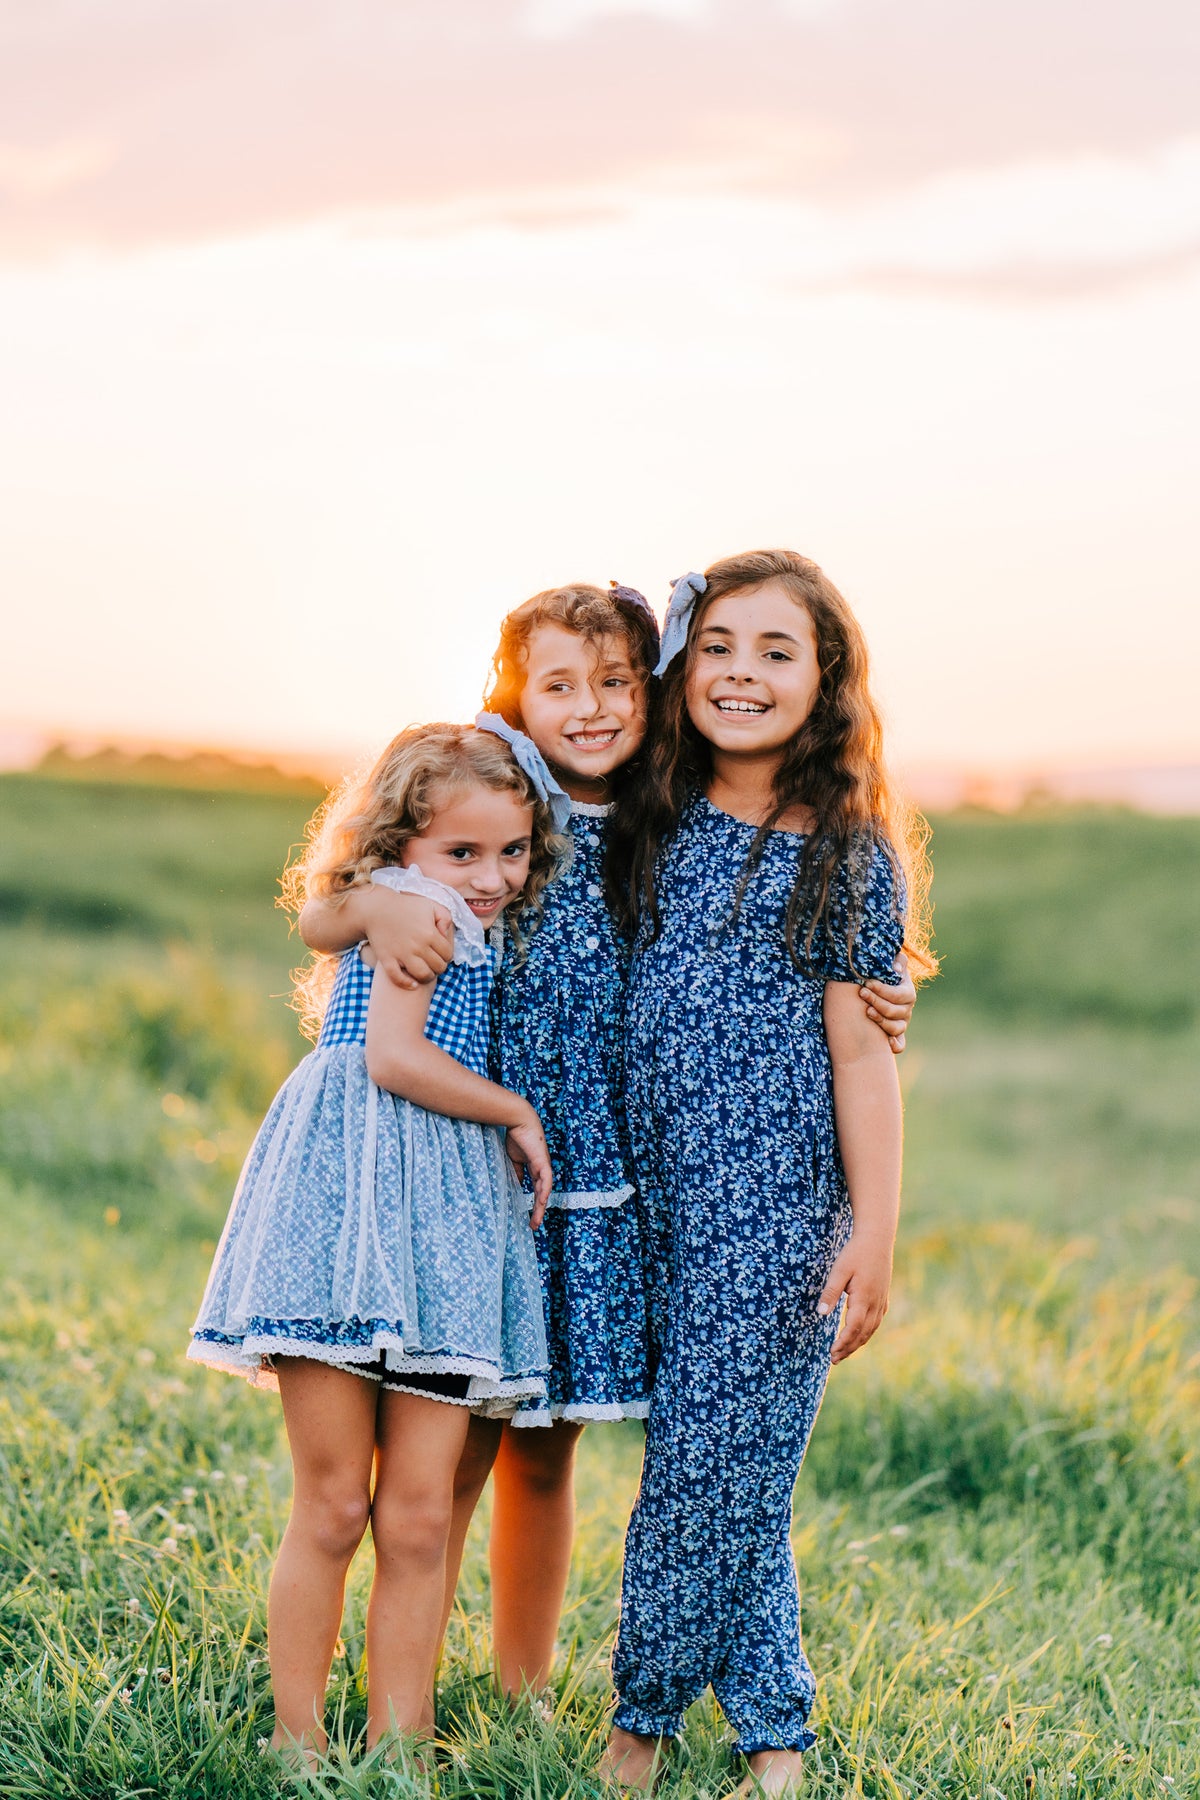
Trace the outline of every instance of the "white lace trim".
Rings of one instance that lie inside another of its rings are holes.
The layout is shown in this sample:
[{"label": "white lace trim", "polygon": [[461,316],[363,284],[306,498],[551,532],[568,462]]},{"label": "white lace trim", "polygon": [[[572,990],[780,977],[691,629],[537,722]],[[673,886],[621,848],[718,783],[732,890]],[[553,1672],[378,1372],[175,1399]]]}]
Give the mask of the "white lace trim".
[{"label": "white lace trim", "polygon": [[[208,1341],[192,1340],[185,1357],[210,1368],[242,1376],[255,1388],[278,1391],[278,1378],[270,1362],[270,1355],[286,1353],[286,1340],[270,1339],[271,1348],[266,1348],[268,1340],[261,1338],[257,1340],[244,1340],[242,1344],[221,1344]],[[301,1346],[306,1359],[346,1367],[351,1367],[351,1360],[344,1351],[330,1345],[307,1343]],[[377,1375],[363,1369],[363,1377],[378,1380]],[[255,1342],[265,1347],[260,1351],[252,1347]]]},{"label": "white lace trim", "polygon": [[540,1380],[513,1381],[489,1393],[462,1397],[431,1393],[417,1386],[408,1385],[401,1380],[388,1380],[385,1375],[382,1379],[382,1387],[388,1391],[409,1393],[445,1404],[464,1407],[483,1417],[509,1419],[523,1401],[544,1396],[545,1384]]},{"label": "white lace trim", "polygon": [[517,1414],[512,1421],[515,1428],[541,1427],[558,1420],[577,1423],[610,1422],[648,1418],[650,1404],[649,1399],[622,1403],[554,1403],[550,1407],[524,1411]]},{"label": "white lace trim", "polygon": [[478,967],[487,962],[487,944],[483,924],[470,910],[462,896],[446,885],[426,877],[417,865],[404,867],[388,866],[373,870],[371,877],[372,882],[398,892],[416,894],[441,906],[450,912],[455,928],[452,961]]},{"label": "white lace trim", "polygon": [[[193,1339],[186,1352],[187,1358],[213,1368],[245,1376],[253,1385],[273,1389],[279,1385],[270,1361],[274,1356],[293,1355],[335,1366],[388,1384],[387,1375],[420,1374],[457,1375],[469,1378],[471,1387],[462,1403],[476,1408],[493,1401],[519,1400],[545,1394],[545,1377],[529,1371],[505,1379],[495,1364],[476,1357],[448,1355],[415,1356],[406,1353],[395,1334],[377,1333],[371,1345],[347,1347],[268,1334],[247,1335],[236,1345]],[[385,1371],[361,1369],[357,1365],[377,1362],[381,1352],[385,1358]]]},{"label": "white lace trim", "polygon": [[613,1208],[621,1205],[633,1195],[634,1189],[630,1183],[615,1190],[571,1191],[552,1191],[548,1204],[552,1208],[564,1210],[577,1210],[601,1208]]},{"label": "white lace trim", "polygon": [[605,818],[612,812],[612,803],[590,803],[572,800],[571,805],[571,814],[593,818]]}]

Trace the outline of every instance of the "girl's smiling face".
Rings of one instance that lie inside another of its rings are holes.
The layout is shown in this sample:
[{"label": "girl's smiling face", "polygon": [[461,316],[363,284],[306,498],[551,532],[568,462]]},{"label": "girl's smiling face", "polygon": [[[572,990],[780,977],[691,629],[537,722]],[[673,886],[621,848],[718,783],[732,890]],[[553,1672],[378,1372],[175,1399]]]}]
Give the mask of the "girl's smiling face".
[{"label": "girl's smiling face", "polygon": [[815,632],[808,614],[779,579],[771,579],[754,588],[743,589],[715,601],[703,615],[686,679],[685,695],[688,714],[697,731],[720,752],[757,758],[783,749],[802,727],[814,705],[821,677]]},{"label": "girl's smiling face", "polygon": [[572,799],[603,799],[605,778],[635,755],[645,734],[646,708],[643,681],[631,662],[628,642],[617,632],[590,639],[550,622],[535,629],[528,642],[520,707],[523,727]]},{"label": "girl's smiling face", "polygon": [[403,867],[416,867],[429,879],[438,881],[458,892],[485,928],[494,922],[503,909],[519,897],[528,878],[534,809],[512,792],[498,792],[480,786],[468,789],[438,808],[426,831],[406,842],[402,854]]}]

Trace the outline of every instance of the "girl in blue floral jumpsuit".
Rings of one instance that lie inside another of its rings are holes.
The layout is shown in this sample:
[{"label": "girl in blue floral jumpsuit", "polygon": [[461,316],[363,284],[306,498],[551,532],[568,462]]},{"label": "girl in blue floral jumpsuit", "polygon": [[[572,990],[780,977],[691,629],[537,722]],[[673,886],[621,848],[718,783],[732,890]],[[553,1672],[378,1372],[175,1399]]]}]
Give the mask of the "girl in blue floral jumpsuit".
[{"label": "girl in blue floral jumpsuit", "polygon": [[627,1788],[650,1784],[664,1740],[680,1732],[684,1709],[711,1684],[749,1763],[746,1789],[787,1792],[798,1779],[816,1683],[800,1644],[798,1593],[790,1543],[792,1492],[830,1366],[866,1342],[885,1310],[899,1195],[900,1109],[893,1059],[857,999],[862,980],[894,981],[893,963],[906,934],[905,836],[889,806],[861,636],[845,603],[813,563],[787,552],[770,552],[729,559],[677,584],[663,640],[663,721],[629,848],[638,934],[628,1000],[627,1108],[650,1257],[664,1301],[655,1329],[658,1365],[640,1493],[629,1528],[614,1679],[620,1696],[606,1771]]}]

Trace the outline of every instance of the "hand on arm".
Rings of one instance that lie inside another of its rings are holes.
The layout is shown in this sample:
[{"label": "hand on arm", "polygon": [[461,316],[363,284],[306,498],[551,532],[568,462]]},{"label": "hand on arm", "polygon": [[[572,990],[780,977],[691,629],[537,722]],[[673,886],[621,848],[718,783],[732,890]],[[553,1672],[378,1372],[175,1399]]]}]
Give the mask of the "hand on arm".
[{"label": "hand on arm", "polygon": [[906,956],[902,952],[897,955],[894,966],[901,979],[899,985],[891,986],[872,978],[857,990],[866,1007],[866,1016],[886,1037],[893,1054],[900,1055],[905,1048],[907,1027],[910,1023],[916,999],[916,989],[911,977]]},{"label": "hand on arm", "polygon": [[528,1172],[534,1189],[531,1226],[540,1225],[552,1187],[551,1166],[540,1120],[528,1101],[465,1067],[423,1035],[432,991],[431,985],[407,988],[377,980],[372,983],[366,1030],[366,1068],[371,1081],[427,1110],[453,1117],[505,1128],[508,1155],[518,1173]]},{"label": "hand on arm", "polygon": [[902,1132],[901,1104],[895,1065],[886,1040],[865,1015],[857,989],[850,983],[830,983],[825,987],[824,1016],[833,1074],[835,1121],[854,1219],[851,1237],[833,1265],[817,1309],[830,1313],[844,1294],[847,1300],[846,1317],[832,1353],[838,1363],[868,1342],[886,1314],[899,1209]]},{"label": "hand on arm", "polygon": [[453,923],[448,913],[420,895],[400,893],[375,883],[353,888],[338,900],[308,899],[297,922],[301,938],[311,950],[337,954],[365,940],[371,944],[375,965],[396,986],[410,990],[443,974],[453,953]]}]

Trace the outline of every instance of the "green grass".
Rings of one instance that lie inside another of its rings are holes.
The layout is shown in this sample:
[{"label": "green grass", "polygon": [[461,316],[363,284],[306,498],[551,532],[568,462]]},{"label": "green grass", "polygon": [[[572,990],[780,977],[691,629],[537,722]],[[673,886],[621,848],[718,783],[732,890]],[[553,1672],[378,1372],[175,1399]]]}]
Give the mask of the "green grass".
[{"label": "green grass", "polygon": [[0,868],[0,923],[30,925],[70,935],[94,948],[113,938],[186,942],[218,955],[256,958],[279,983],[288,967],[288,927],[282,915],[271,911],[281,869],[316,803],[312,796],[202,791],[9,774],[0,777],[0,817],[3,821],[4,860]]},{"label": "green grass", "polygon": [[1117,811],[1051,809],[1014,816],[967,813],[934,822],[936,926],[945,963],[943,980],[929,996],[933,1008],[962,1008],[978,1018],[986,1008],[995,1024],[1019,1020],[1175,1030],[1195,1025],[1200,1014],[1200,936],[1195,929],[1195,896],[1200,880],[1200,823]]},{"label": "green grass", "polygon": [[[909,1192],[892,1315],[875,1344],[835,1374],[796,1497],[806,1642],[821,1684],[807,1791],[815,1796],[1143,1796],[1200,1792],[1200,1425],[1195,1295],[1200,1256],[1194,1133],[1197,948],[1185,916],[1200,857],[1200,825],[1099,812],[939,821],[935,843],[941,981],[923,997],[907,1058]],[[0,1215],[6,1224],[0,1311],[0,1796],[267,1797],[286,1786],[257,1743],[272,1729],[263,1633],[266,1578],[286,1515],[289,1470],[274,1400],[181,1362],[186,1333],[240,1159],[262,1106],[302,1045],[280,996],[296,944],[270,903],[279,866],[304,825],[304,800],[7,778],[1,781]],[[602,1737],[622,1527],[637,1481],[638,1429],[597,1426],[583,1439],[578,1547],[552,1707],[501,1706],[490,1687],[484,1515],[476,1523],[441,1680],[443,1796],[589,1796]],[[335,1751],[314,1795],[426,1793],[430,1785],[359,1761],[367,1551],[357,1561],[330,1698]],[[668,1786],[684,1800],[729,1792],[731,1778],[720,1720],[707,1700],[695,1708]]]}]

